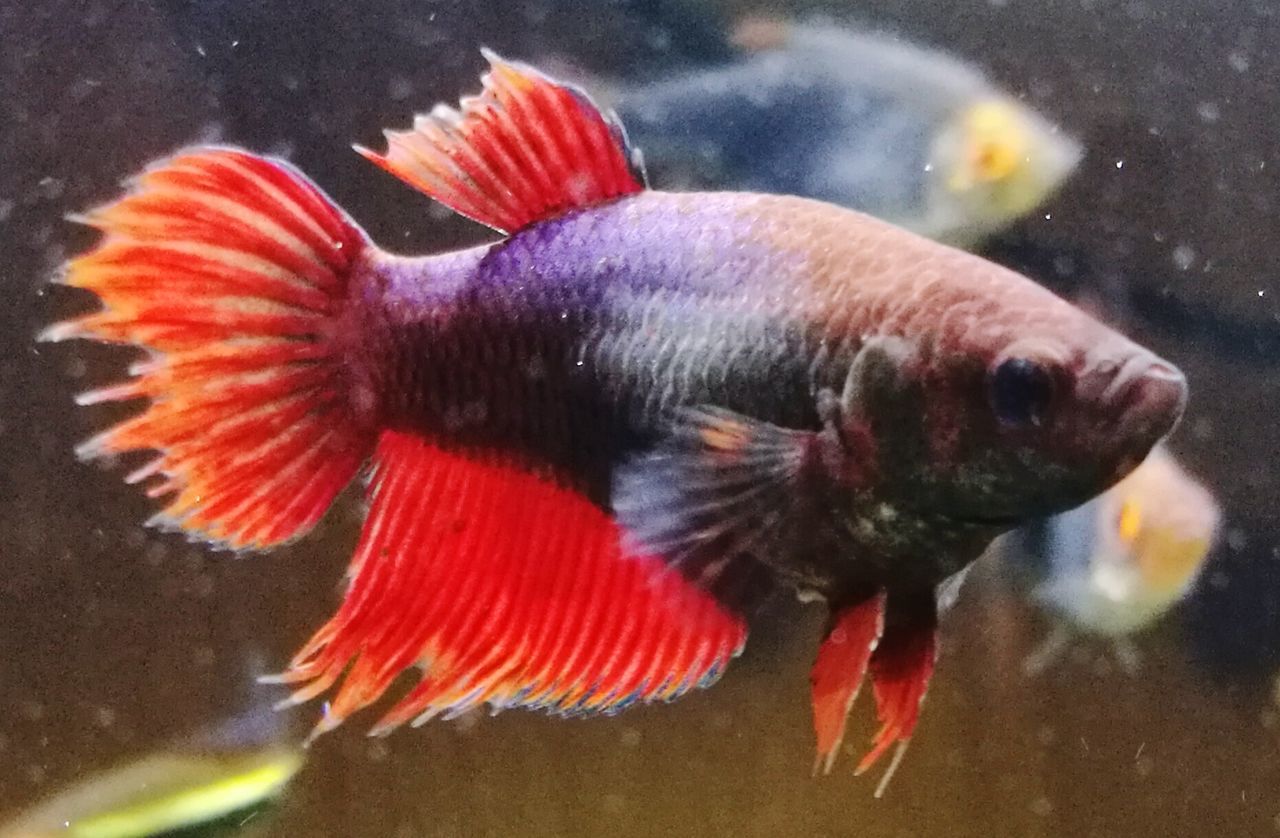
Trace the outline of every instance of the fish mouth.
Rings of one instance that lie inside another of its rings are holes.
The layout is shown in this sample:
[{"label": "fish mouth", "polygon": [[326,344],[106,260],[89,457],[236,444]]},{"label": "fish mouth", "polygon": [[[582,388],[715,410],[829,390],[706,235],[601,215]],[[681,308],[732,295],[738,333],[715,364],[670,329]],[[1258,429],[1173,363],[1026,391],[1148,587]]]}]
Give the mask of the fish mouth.
[{"label": "fish mouth", "polygon": [[1103,396],[1120,410],[1125,425],[1133,429],[1136,436],[1150,440],[1152,444],[1172,431],[1184,412],[1188,397],[1188,388],[1185,376],[1179,369],[1164,361],[1147,357],[1130,359],[1117,374]]}]

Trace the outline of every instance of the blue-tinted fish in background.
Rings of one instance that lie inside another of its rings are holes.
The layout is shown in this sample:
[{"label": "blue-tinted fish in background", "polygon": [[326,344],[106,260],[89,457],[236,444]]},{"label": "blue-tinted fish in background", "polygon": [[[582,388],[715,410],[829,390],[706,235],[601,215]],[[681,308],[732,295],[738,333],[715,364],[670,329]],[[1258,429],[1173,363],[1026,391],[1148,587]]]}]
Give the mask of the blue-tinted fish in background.
[{"label": "blue-tinted fish in background", "polygon": [[310,531],[349,481],[368,474],[370,504],[342,605],[281,674],[298,703],[335,690],[317,733],[375,702],[410,667],[422,677],[375,725],[376,733],[489,704],[571,714],[612,713],[639,701],[668,700],[715,681],[745,643],[752,591],[785,589],[826,601],[833,618],[811,674],[820,767],[830,768],[863,677],[871,682],[881,726],[859,771],[911,738],[936,657],[938,588],[977,558],[1000,532],[1086,501],[1131,471],[1181,418],[1188,385],[1178,369],[1015,272],[845,208],[797,197],[734,192],[674,194],[652,190],[620,124],[578,90],[493,55],[482,94],[418,117],[410,130],[388,132],[386,153],[364,152],[379,167],[500,234],[476,248],[411,258],[385,252],[300,171],[238,148],[191,149],[146,170],[128,194],[83,218],[105,234],[96,248],[70,262],[64,282],[96,293],[104,308],[51,327],[44,339],[92,338],[146,348],[127,381],[82,395],[82,404],[140,399],[147,408],[82,445],[83,457],[153,451],[126,479],[169,501],[154,522],[235,549],[267,549]]},{"label": "blue-tinted fish in background", "polygon": [[643,83],[617,85],[608,95],[657,176],[684,188],[724,188],[803,195],[858,209],[932,238],[969,247],[1041,204],[1074,171],[1083,153],[1078,141],[995,85],[975,65],[888,35],[822,22],[786,23],[778,20],[749,19],[738,26],[735,37],[744,54],[733,62]]},{"label": "blue-tinted fish in background", "polygon": [[1028,673],[1040,672],[1055,660],[1074,636],[1089,635],[1111,640],[1121,666],[1132,672],[1139,658],[1129,638],[1156,622],[1189,593],[1211,553],[1222,515],[1213,493],[1183,469],[1164,445],[1157,447],[1141,466],[1103,495],[1071,511],[1032,524],[1002,538],[994,548],[1018,571],[1029,571],[1032,599],[1052,616],[1056,628],[1026,661]]}]

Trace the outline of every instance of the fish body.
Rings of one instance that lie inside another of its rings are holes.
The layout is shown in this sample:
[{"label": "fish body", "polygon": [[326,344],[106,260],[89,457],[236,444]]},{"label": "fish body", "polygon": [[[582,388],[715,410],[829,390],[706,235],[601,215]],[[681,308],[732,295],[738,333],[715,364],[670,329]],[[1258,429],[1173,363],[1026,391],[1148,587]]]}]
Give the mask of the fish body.
[{"label": "fish body", "polygon": [[749,18],[739,25],[736,38],[743,51],[734,61],[651,81],[617,86],[609,96],[652,166],[668,182],[695,188],[730,188],[802,195],[861,210],[922,234],[957,245],[971,246],[1034,208],[1058,188],[1079,163],[1083,152],[1078,142],[991,82],[979,69],[957,58],[888,35],[820,21],[797,22]]},{"label": "fish body", "polygon": [[862,768],[911,735],[935,659],[936,588],[965,568],[996,535],[1026,519],[1076,506],[1123,477],[1174,424],[1186,403],[1186,382],[1174,367],[1016,274],[850,210],[799,198],[737,193],[673,194],[650,191],[621,127],[576,90],[493,56],[483,95],[420,117],[369,159],[457,211],[505,233],[500,241],[459,252],[411,258],[384,253],[310,181],[287,165],[234,149],[196,149],[152,168],[125,198],[86,217],[107,234],[98,249],[70,263],[66,282],[98,293],[106,309],[50,328],[46,338],[90,337],[144,345],[154,353],[125,383],[81,396],[82,403],[149,397],[148,410],[82,445],[83,456],[153,448],[160,454],[128,477],[171,499],[156,521],[235,549],[264,549],[305,532],[370,459],[370,506],[342,605],[280,675],[301,703],[342,681],[316,733],[376,700],[404,668],[419,666],[424,677],[373,729],[378,732],[479,706],[540,708],[568,715],[616,711],[636,701],[667,700],[714,681],[742,646],[753,603],[779,586],[828,600],[834,621],[814,668],[813,696],[820,757],[830,767],[856,687],[870,674],[883,726]]},{"label": "fish body", "polygon": [[[869,217],[805,199],[740,193],[667,193],[648,191],[527,228],[501,245],[413,260],[394,257],[368,271],[372,288],[356,287],[366,307],[346,333],[357,338],[347,364],[380,399],[365,421],[511,453],[536,465],[557,468],[600,503],[610,504],[617,467],[656,443],[679,410],[711,404],[761,423],[816,432],[822,429],[817,393],[840,391],[867,340],[888,335],[911,346],[922,388],[930,391],[913,441],[931,450],[879,468],[891,476],[856,514],[886,566],[879,585],[913,576],[910,566],[936,557],[938,569],[921,570],[919,584],[932,587],[967,564],[992,531],[979,508],[964,522],[965,504],[985,505],[978,476],[956,488],[952,507],[926,495],[952,479],[936,472],[968,442],[940,436],[968,406],[949,401],[957,376],[970,376],[964,392],[981,394],[985,372],[1025,329],[1102,356],[1127,352],[1126,341],[1023,278],[959,251],[944,249]],[[928,518],[940,507],[954,511],[960,526],[943,527]],[[885,432],[887,447],[908,440],[902,426]],[[1062,496],[1036,503],[1069,503],[1067,490],[1055,483]],[[1061,458],[1074,460],[1085,452],[1064,447]],[[409,387],[399,383],[409,370],[415,378]]]}]

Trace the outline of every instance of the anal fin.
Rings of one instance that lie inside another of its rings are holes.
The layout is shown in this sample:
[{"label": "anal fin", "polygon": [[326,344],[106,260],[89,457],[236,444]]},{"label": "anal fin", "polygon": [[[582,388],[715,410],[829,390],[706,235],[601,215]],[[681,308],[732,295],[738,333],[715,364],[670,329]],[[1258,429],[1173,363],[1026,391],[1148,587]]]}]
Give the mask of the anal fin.
[{"label": "anal fin", "polygon": [[459,713],[487,702],[496,710],[521,705],[566,714],[615,711],[635,701],[667,700],[715,680],[744,644],[746,626],[708,594],[687,582],[659,557],[625,552],[617,523],[579,492],[490,452],[446,450],[410,433],[384,432],[378,446],[370,509],[351,569],[351,584],[339,611],[298,654],[279,680],[296,685],[295,703],[318,695],[342,680],[317,733],[335,727],[351,713],[377,700],[401,671],[414,666],[422,670],[422,681],[388,712],[373,732],[385,732],[406,722]]}]

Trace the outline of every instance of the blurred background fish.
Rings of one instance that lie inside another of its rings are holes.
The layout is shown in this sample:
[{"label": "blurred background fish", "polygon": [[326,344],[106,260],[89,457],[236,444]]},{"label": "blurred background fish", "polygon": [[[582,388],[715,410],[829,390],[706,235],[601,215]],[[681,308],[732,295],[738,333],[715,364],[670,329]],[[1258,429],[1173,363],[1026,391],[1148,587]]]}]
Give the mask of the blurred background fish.
[{"label": "blurred background fish", "polygon": [[1045,641],[1023,661],[1028,674],[1039,674],[1056,661],[1076,636],[1089,635],[1110,640],[1120,665],[1131,673],[1138,667],[1138,652],[1129,638],[1155,623],[1191,591],[1212,550],[1222,513],[1213,494],[1180,466],[1164,445],[1157,447],[1140,467],[1103,495],[1071,511],[1027,526],[1004,537],[993,550],[1029,584],[1031,598],[1049,614],[1055,625]]},{"label": "blurred background fish", "polygon": [[[860,210],[939,240],[970,248],[1036,207],[1068,178],[1082,158],[1082,146],[1053,123],[995,86],[979,68],[948,55],[889,35],[816,20],[792,23],[779,19],[752,17],[740,22],[731,37],[739,52],[733,60],[644,82],[627,82],[605,91],[659,182],[683,189],[736,189],[806,195]],[[594,92],[608,86],[585,80]]]},{"label": "blurred background fish", "polygon": [[[60,835],[69,838],[148,838],[179,835],[189,838],[254,834],[272,820],[266,816],[304,763],[304,751],[288,730],[289,715],[275,712],[265,687],[253,687],[249,708],[219,723],[200,729],[144,754],[87,775],[0,824],[0,838],[41,838]],[[261,656],[252,657],[253,671],[261,673]]]}]

